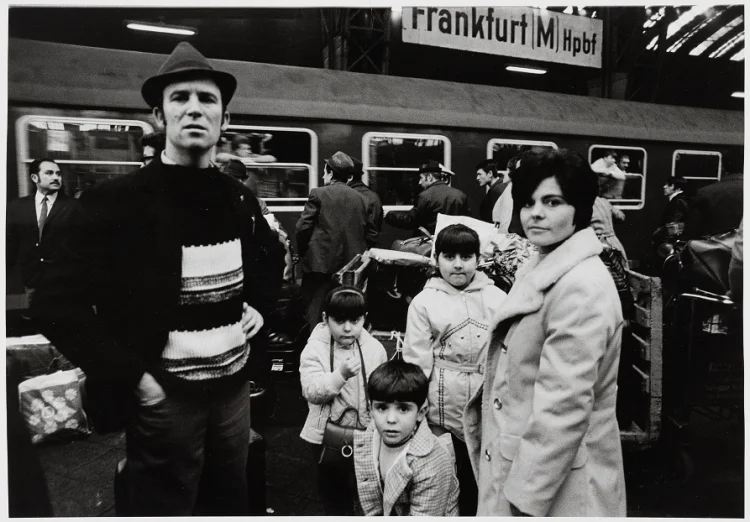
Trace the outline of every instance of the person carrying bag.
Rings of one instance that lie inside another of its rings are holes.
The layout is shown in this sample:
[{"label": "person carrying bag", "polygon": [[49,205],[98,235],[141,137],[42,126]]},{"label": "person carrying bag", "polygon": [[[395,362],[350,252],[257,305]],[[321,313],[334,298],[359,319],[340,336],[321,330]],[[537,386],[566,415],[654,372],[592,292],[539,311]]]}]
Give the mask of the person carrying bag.
[{"label": "person carrying bag", "polygon": [[309,412],[299,437],[310,443],[311,456],[316,465],[318,477],[318,492],[327,516],[349,516],[360,514],[353,460],[353,434],[358,429],[364,429],[370,422],[367,385],[369,374],[387,359],[386,351],[380,342],[363,329],[367,311],[365,296],[357,287],[343,286],[329,292],[323,303],[322,322],[315,327],[300,357],[300,376],[302,393],[308,404]]}]

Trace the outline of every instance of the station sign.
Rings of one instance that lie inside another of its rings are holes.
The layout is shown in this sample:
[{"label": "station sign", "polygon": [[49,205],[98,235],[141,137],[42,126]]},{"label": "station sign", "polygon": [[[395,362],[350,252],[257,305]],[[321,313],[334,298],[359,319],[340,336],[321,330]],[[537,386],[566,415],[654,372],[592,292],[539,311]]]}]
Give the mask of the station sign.
[{"label": "station sign", "polygon": [[603,20],[525,7],[465,7],[461,8],[415,7],[402,9],[402,38],[403,42],[535,60],[598,68],[602,67]]}]

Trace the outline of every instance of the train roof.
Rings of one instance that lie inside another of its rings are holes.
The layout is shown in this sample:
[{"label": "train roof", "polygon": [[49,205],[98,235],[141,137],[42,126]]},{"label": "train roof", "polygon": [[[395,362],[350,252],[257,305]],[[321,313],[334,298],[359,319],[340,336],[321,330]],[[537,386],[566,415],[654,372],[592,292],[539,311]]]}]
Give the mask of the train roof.
[{"label": "train roof", "polygon": [[[217,67],[236,75],[239,87],[229,108],[234,113],[320,120],[376,122],[439,127],[506,130],[548,134],[567,134],[629,139],[732,145],[744,145],[744,112],[661,105],[471,84],[226,60],[211,60]],[[166,55],[120,50],[105,49],[9,38],[9,98],[12,103],[32,103],[119,109],[148,109],[140,94],[140,88],[145,79],[158,71]]]}]

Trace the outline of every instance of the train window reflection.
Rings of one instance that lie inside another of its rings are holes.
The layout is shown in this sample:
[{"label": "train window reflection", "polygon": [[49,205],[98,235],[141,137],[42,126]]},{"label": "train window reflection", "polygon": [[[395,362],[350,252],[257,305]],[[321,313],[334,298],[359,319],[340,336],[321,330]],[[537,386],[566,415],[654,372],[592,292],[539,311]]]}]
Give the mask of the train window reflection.
[{"label": "train window reflection", "polygon": [[511,159],[527,151],[539,151],[549,149],[558,149],[557,145],[553,142],[545,141],[506,139],[490,139],[487,146],[487,158],[496,160],[501,172],[508,173],[507,165]]},{"label": "train window reflection", "polygon": [[[70,195],[76,195],[86,188],[103,180],[116,177],[133,171],[141,165],[141,149],[140,140],[143,135],[154,130],[147,122],[128,120],[31,115],[20,118],[16,123],[18,139],[17,164],[26,166],[35,159],[45,157],[53,159],[60,165],[63,178],[63,190]],[[19,189],[21,194],[27,194],[32,191],[26,168],[19,168]]]},{"label": "train window reflection", "polygon": [[362,161],[365,174],[364,180],[380,197],[383,205],[390,206],[389,210],[413,205],[420,190],[418,171],[420,165],[430,160],[437,160],[450,169],[450,141],[444,136],[440,135],[370,132],[363,135],[362,148]]},{"label": "train window reflection", "polygon": [[675,150],[673,154],[672,163],[672,175],[684,177],[688,181],[692,193],[703,187],[715,182],[719,180],[721,176],[722,160],[722,153],[715,151],[685,150]]},{"label": "train window reflection", "polygon": [[290,127],[275,127],[240,125],[230,125],[222,137],[217,153],[225,153],[238,157],[246,166],[248,178],[246,183],[256,192],[257,196],[264,199],[272,211],[287,211],[300,210],[307,199],[310,189],[319,186],[316,171],[318,152],[317,136],[311,129]]},{"label": "train window reflection", "polygon": [[592,169],[598,174],[600,196],[607,199],[618,208],[635,210],[643,208],[645,201],[646,173],[647,169],[647,154],[645,149],[640,147],[620,146],[595,144],[589,148],[588,159]]}]

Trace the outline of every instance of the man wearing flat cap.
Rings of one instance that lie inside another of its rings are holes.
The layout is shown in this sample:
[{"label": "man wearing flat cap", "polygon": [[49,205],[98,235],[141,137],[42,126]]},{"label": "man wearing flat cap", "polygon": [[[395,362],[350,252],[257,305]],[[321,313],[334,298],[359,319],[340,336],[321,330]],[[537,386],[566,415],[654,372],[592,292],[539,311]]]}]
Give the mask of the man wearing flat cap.
[{"label": "man wearing flat cap", "polygon": [[40,290],[31,310],[43,334],[87,374],[87,412],[98,432],[126,429],[127,461],[121,475],[126,486],[124,498],[118,498],[117,513],[133,516],[239,515],[248,513],[247,462],[249,427],[248,359],[253,339],[263,325],[263,317],[274,304],[281,284],[283,248],[263,217],[257,200],[243,184],[219,171],[211,162],[212,151],[229,120],[227,106],[237,86],[232,74],[215,70],[195,48],[185,42],[179,44],[157,73],[142,85],[142,94],[166,135],[166,149],[145,167],[129,175],[96,186],[82,193],[69,263],[58,270]]},{"label": "man wearing flat cap", "polygon": [[323,298],[332,287],[331,276],[357,255],[376,244],[378,232],[367,210],[367,201],[355,190],[347,185],[347,181],[355,170],[354,160],[347,154],[340,151],[325,161],[323,180],[325,186],[311,190],[303,211],[296,225],[296,236],[303,274],[300,292],[305,307],[305,317],[311,329],[321,321]]},{"label": "man wearing flat cap", "polygon": [[449,186],[450,177],[456,175],[436,160],[431,160],[419,167],[420,183],[423,189],[417,197],[417,201],[410,211],[392,211],[386,214],[385,222],[396,227],[414,230],[415,237],[421,235],[418,228],[422,227],[434,235],[438,213],[449,215],[470,215],[470,208],[467,195],[460,190]]}]

